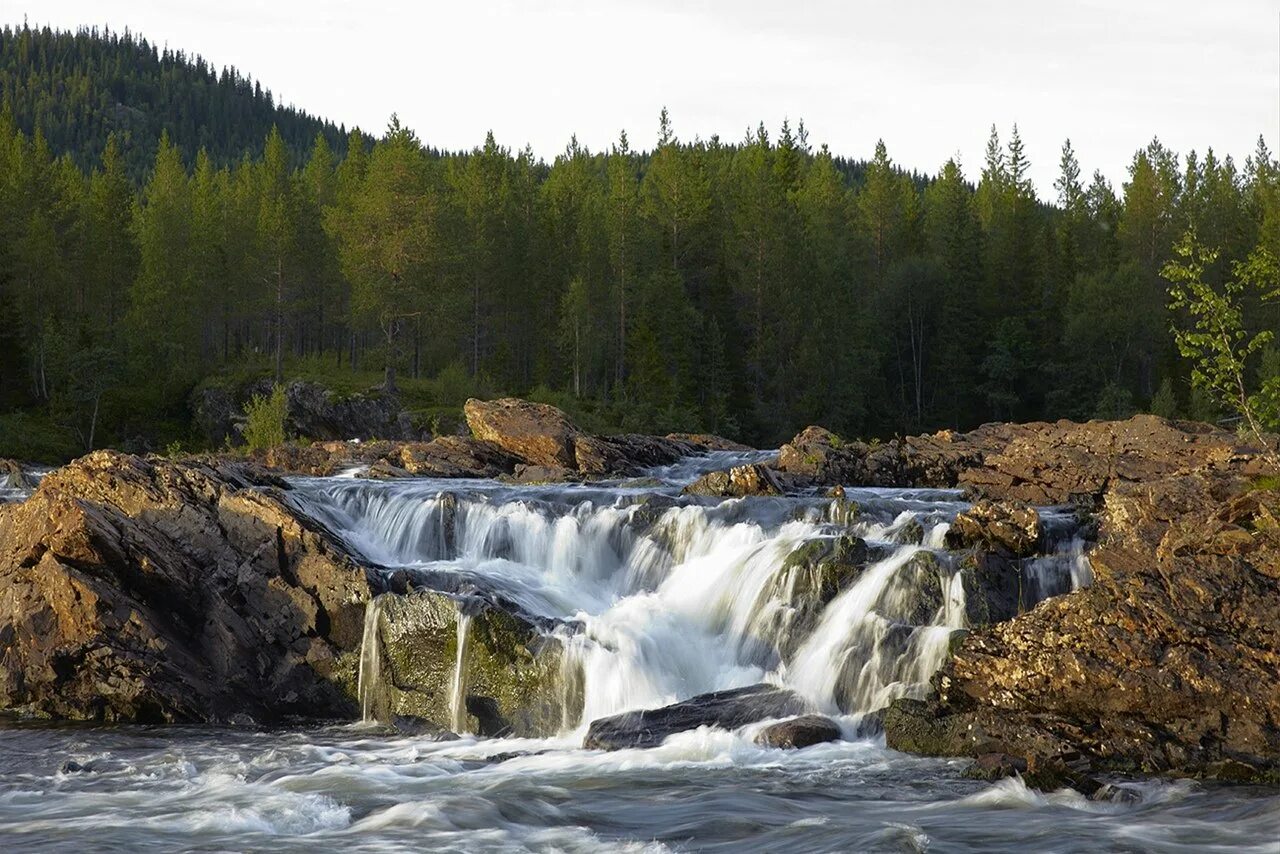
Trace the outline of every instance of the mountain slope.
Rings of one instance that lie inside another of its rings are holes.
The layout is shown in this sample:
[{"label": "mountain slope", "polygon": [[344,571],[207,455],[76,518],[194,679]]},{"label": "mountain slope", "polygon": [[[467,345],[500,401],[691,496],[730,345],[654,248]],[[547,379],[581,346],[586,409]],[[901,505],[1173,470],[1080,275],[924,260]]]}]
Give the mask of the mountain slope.
[{"label": "mountain slope", "polygon": [[257,156],[272,125],[278,126],[287,145],[298,160],[321,132],[333,148],[340,149],[345,129],[294,108],[277,104],[269,90],[232,68],[219,71],[201,57],[161,48],[133,34],[91,29],[70,32],[25,27],[0,29],[0,104],[11,110],[18,126],[30,135],[40,129],[54,153],[69,153],[82,169],[95,167],[111,131],[119,137],[130,174],[138,179],[150,167],[161,131],[166,131],[189,160],[203,146],[218,164],[236,161],[247,151]]}]

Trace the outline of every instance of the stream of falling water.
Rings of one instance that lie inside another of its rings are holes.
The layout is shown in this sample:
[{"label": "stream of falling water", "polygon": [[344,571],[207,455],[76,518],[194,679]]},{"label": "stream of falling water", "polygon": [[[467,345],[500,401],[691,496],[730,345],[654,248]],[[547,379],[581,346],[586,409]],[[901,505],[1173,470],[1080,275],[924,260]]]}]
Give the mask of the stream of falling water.
[{"label": "stream of falling water", "polygon": [[[721,453],[656,470],[651,481],[590,486],[514,487],[487,481],[374,482],[352,477],[296,480],[290,496],[379,571],[457,589],[458,616],[435,637],[443,722],[465,731],[470,662],[490,629],[472,607],[486,597],[522,611],[566,646],[558,671],[564,711],[559,734],[536,738],[462,736],[451,740],[394,732],[385,725],[276,728],[0,726],[0,850],[163,852],[179,850],[281,852],[418,850],[503,852],[836,851],[1277,853],[1280,801],[1274,790],[1201,786],[1192,782],[1123,782],[1134,801],[1095,803],[1069,790],[1040,795],[1013,778],[990,784],[964,777],[965,761],[911,757],[886,749],[876,737],[857,736],[862,717],[899,696],[923,694],[954,633],[965,629],[976,597],[969,574],[942,546],[948,523],[966,505],[954,491],[847,489],[857,507],[821,496],[714,501],[681,497],[680,488],[700,472],[756,457]],[[789,686],[838,719],[851,739],[789,752],[760,746],[752,739],[759,726],[679,732],[652,749],[582,750],[582,729],[592,718],[763,681]],[[1047,555],[1022,562],[1014,595],[1023,607],[1091,582],[1089,567],[1066,514],[1047,510]],[[396,714],[388,665],[405,660],[387,631],[400,600],[388,593],[367,607],[357,682],[365,721]],[[835,578],[800,558],[842,554],[847,570]],[[448,621],[452,608],[431,613]]]},{"label": "stream of falling water", "polygon": [[469,633],[472,617],[460,607],[456,623],[456,645],[457,649],[450,694],[450,710],[452,731],[456,733],[464,733],[468,731],[466,721],[467,715],[465,703],[466,679],[465,663]]},{"label": "stream of falling water", "polygon": [[[962,569],[942,545],[950,520],[966,505],[953,490],[850,489],[839,500],[817,495],[715,502],[681,496],[679,489],[697,471],[676,466],[661,471],[665,479],[634,488],[625,484],[512,487],[492,482],[298,480],[293,496],[299,507],[320,519],[374,566],[451,578],[460,585],[512,604],[524,615],[575,629],[559,633],[568,668],[580,674],[580,685],[562,687],[581,691],[582,715],[566,721],[566,731],[623,711],[660,706],[705,693],[769,682],[790,687],[826,713],[862,717],[903,696],[923,696],[955,633],[968,627],[968,607]],[[1017,588],[1025,606],[1088,582],[1087,560],[1067,529],[1045,556],[1024,562]],[[448,719],[459,732],[467,721],[465,655],[470,619],[459,606],[456,653],[448,698]],[[847,547],[858,554],[841,560],[847,575],[837,581],[823,577],[822,560]],[[367,623],[361,676],[377,664],[376,621]]]},{"label": "stream of falling water", "polygon": [[375,721],[375,708],[382,671],[381,652],[381,644],[379,636],[379,625],[384,599],[378,595],[366,606],[358,670],[357,693],[361,706],[362,720],[367,723]]}]

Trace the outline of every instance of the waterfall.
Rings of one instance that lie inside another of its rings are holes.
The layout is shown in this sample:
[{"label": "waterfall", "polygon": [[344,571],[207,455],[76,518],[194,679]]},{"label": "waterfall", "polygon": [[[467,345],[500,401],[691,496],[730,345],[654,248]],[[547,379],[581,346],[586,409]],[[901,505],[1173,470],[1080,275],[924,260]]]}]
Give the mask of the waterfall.
[{"label": "waterfall", "polygon": [[379,625],[385,594],[375,597],[366,604],[358,671],[357,693],[361,706],[362,720],[367,723],[375,722],[376,718],[375,704],[378,697],[381,678],[381,644],[379,634]]},{"label": "waterfall", "polygon": [[[840,498],[804,497],[711,501],[680,496],[678,481],[644,490],[615,485],[514,487],[492,482],[374,481],[300,478],[290,499],[323,522],[371,565],[424,575],[431,582],[452,578],[450,590],[502,603],[556,634],[562,651],[559,692],[582,705],[581,723],[564,703],[566,729],[620,711],[664,705],[699,694],[769,681],[792,688],[827,712],[860,715],[883,707],[899,696],[923,696],[955,633],[968,627],[965,570],[943,547],[948,523],[967,505],[954,490],[849,489]],[[1057,553],[1017,563],[1017,594],[1022,608],[1090,582],[1087,559],[1058,516],[1064,545]],[[459,610],[447,710],[456,732],[465,729],[470,618]],[[365,719],[373,716],[379,660],[377,599],[367,610],[359,684]]]},{"label": "waterfall", "polygon": [[465,660],[469,630],[472,618],[459,603],[456,625],[456,645],[457,649],[451,685],[450,700],[451,728],[456,733],[465,733],[467,724],[467,713],[465,705]]}]

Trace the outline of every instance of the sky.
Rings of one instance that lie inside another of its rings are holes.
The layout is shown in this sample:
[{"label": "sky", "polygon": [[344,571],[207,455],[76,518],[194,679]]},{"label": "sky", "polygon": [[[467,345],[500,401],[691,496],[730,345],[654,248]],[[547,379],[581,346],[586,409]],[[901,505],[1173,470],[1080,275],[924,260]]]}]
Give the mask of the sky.
[{"label": "sky", "polygon": [[774,133],[784,119],[805,121],[813,145],[826,143],[835,154],[869,159],[879,138],[898,165],[934,174],[948,157],[958,156],[969,178],[977,178],[990,127],[996,125],[1004,141],[1016,122],[1032,163],[1032,176],[1042,198],[1052,198],[1062,141],[1070,137],[1086,177],[1098,168],[1119,190],[1134,152],[1156,136],[1180,154],[1209,147],[1242,163],[1262,133],[1274,152],[1280,147],[1280,0],[904,0],[872,2],[721,0],[451,0],[447,2],[320,0],[137,0],[0,0],[0,22],[121,28],[251,74],[285,102],[345,124],[380,133],[393,111],[431,145],[449,149],[473,148],[492,129],[501,144],[553,158],[574,134],[593,151],[606,148],[625,128],[634,147],[652,147],[662,106],[668,107],[678,136],[739,140],[762,121]]}]

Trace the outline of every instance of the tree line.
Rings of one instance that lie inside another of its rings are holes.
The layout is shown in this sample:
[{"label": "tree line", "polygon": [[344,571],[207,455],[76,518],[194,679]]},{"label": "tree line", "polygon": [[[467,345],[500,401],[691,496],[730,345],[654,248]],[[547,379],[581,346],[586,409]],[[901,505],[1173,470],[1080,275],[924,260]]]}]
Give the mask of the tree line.
[{"label": "tree line", "polygon": [[[624,133],[605,151],[591,151],[574,140],[551,162],[501,146],[491,134],[474,150],[452,154],[431,150],[395,118],[376,141],[354,130],[337,151],[322,132],[297,166],[279,129],[269,131],[258,155],[220,166],[206,150],[185,151],[163,132],[145,182],[135,185],[113,134],[91,171],[20,128],[7,109],[0,123],[0,404],[74,428],[79,444],[134,440],[187,417],[187,395],[203,378],[246,365],[281,380],[302,363],[339,374],[380,371],[385,388],[447,372],[479,393],[518,393],[551,399],[619,430],[714,430],[762,444],[775,444],[806,423],[821,423],[845,435],[884,435],[1010,419],[1122,417],[1140,409],[1205,418],[1218,415],[1211,397],[1193,391],[1172,334],[1164,267],[1188,230],[1217,252],[1202,274],[1210,286],[1227,281],[1231,264],[1264,247],[1280,258],[1280,171],[1263,141],[1242,167],[1209,151],[1180,157],[1155,140],[1135,154],[1119,189],[1096,172],[1087,180],[1067,141],[1053,198],[1038,197],[1016,126],[1003,143],[993,127],[984,160],[972,179],[954,158],[928,177],[902,171],[881,143],[867,163],[847,162],[810,143],[803,125],[756,129],[737,142],[680,138],[664,110],[652,149],[636,150]],[[1275,302],[1244,311],[1254,329],[1280,329]],[[1280,375],[1276,352],[1253,353],[1250,371]]]}]

